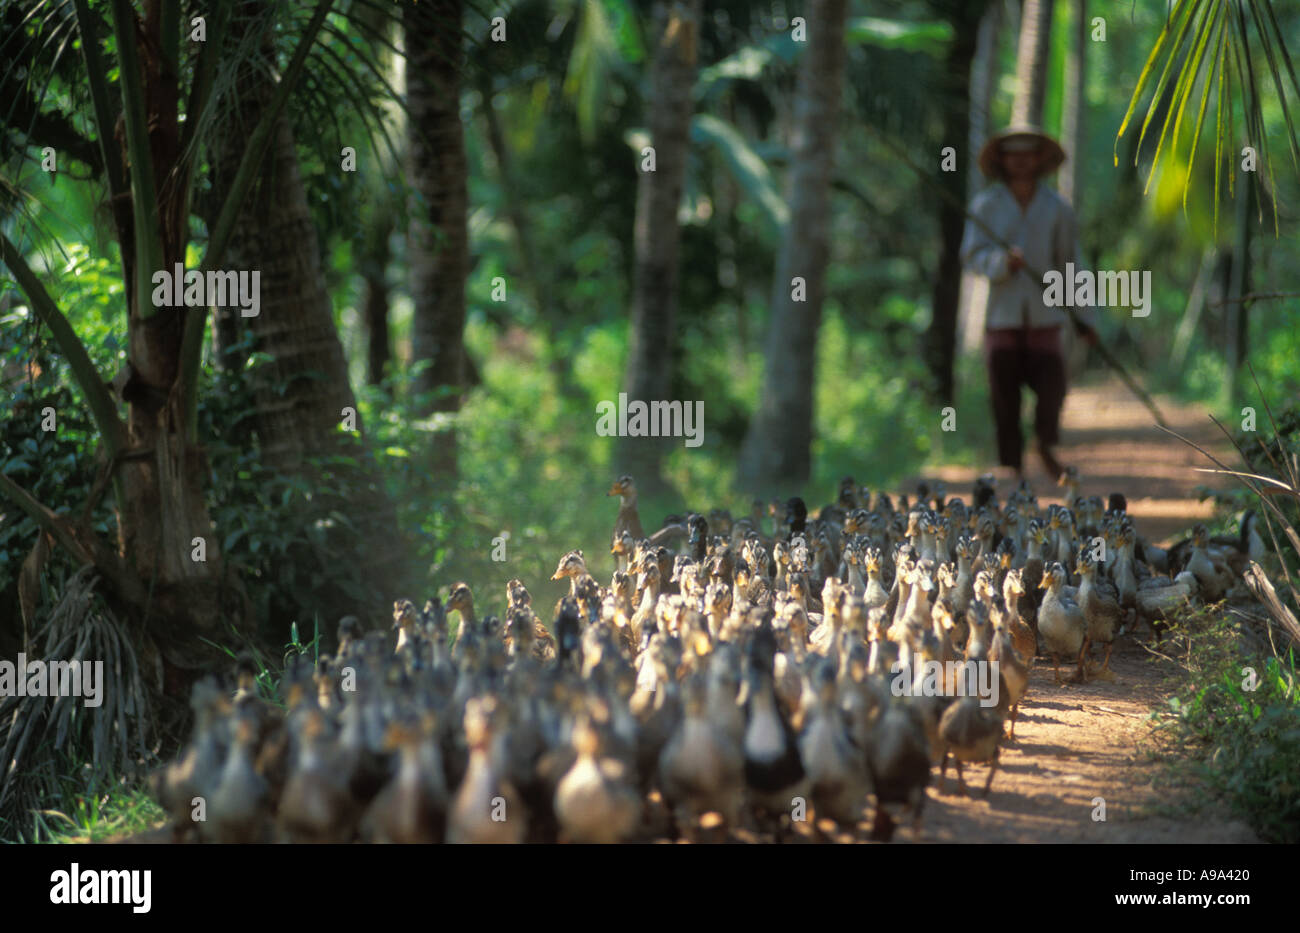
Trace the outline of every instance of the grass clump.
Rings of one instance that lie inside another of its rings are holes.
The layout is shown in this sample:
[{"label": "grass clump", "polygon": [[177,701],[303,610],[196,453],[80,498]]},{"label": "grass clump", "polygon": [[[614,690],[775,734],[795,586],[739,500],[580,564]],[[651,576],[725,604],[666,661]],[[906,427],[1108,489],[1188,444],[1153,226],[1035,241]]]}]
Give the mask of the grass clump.
[{"label": "grass clump", "polygon": [[1220,801],[1255,830],[1263,840],[1276,843],[1300,843],[1300,691],[1294,646],[1273,654],[1267,646],[1258,644],[1253,622],[1235,614],[1207,611],[1181,625],[1178,634],[1192,639],[1192,649],[1186,653],[1187,674],[1173,696],[1152,714],[1165,756],[1170,778],[1179,784],[1194,786],[1192,805]]}]

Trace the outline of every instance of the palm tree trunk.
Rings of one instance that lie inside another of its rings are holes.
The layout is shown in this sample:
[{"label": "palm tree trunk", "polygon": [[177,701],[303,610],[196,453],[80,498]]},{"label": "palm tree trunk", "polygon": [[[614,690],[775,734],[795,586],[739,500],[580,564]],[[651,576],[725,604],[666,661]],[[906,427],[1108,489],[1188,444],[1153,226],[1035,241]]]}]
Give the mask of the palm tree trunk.
[{"label": "palm tree trunk", "polygon": [[361,302],[362,317],[367,334],[367,382],[371,385],[382,384],[385,368],[391,359],[391,342],[389,326],[390,292],[386,271],[391,254],[389,238],[393,230],[392,213],[380,210],[370,217],[370,226],[365,235],[364,254],[361,258],[360,267],[363,283]]},{"label": "palm tree trunk", "polygon": [[[233,334],[252,333],[256,349],[270,358],[251,373],[255,407],[249,419],[258,437],[261,463],[280,472],[316,479],[314,459],[343,451],[339,427],[347,409],[357,409],[321,263],[321,251],[299,167],[295,139],[288,117],[281,116],[275,127],[272,143],[252,193],[240,211],[226,253],[225,268],[260,271],[261,309],[256,317],[240,318],[237,308],[226,321]],[[370,577],[380,581],[390,581],[398,558],[394,508],[377,479],[376,464],[362,453],[354,475],[339,477],[359,491],[351,517],[357,527]],[[240,76],[239,91],[225,117],[231,127],[254,127],[275,92],[275,77],[266,71],[250,68]],[[245,133],[231,132],[216,137],[210,151],[215,202],[221,203],[242,157]],[[250,20],[232,22],[232,37],[237,39]]]},{"label": "palm tree trunk", "polygon": [[1017,53],[1016,91],[1012,111],[1012,124],[1041,125],[1045,95],[1053,6],[1053,0],[1024,0]]},{"label": "palm tree trunk", "polygon": [[[998,63],[999,38],[1005,17],[1006,0],[994,0],[987,8],[979,24],[971,73],[969,153],[977,153],[991,132],[991,105],[1000,74]],[[963,351],[974,352],[981,342],[987,307],[988,281],[963,270],[958,315]],[[984,181],[976,159],[972,156],[969,160],[968,192],[979,191]]]},{"label": "palm tree trunk", "polygon": [[[288,118],[282,116],[275,126],[272,144],[252,192],[239,213],[223,266],[228,269],[259,270],[261,287],[260,313],[244,319],[237,309],[227,309],[224,326],[219,316],[217,331],[237,338],[247,330],[271,361],[253,372],[256,407],[251,418],[260,440],[263,463],[281,471],[298,471],[306,457],[330,451],[344,408],[356,406],[321,264],[319,243],[299,168],[296,144]],[[275,92],[275,75],[251,65],[240,74],[238,90],[223,118],[231,128],[251,131]],[[233,131],[216,136],[210,150],[215,205],[221,204],[243,154],[245,132]],[[251,15],[262,0],[243,5],[250,17],[236,16],[231,22],[231,39],[239,41],[254,20]],[[270,32],[260,38],[266,51],[270,51]]]},{"label": "palm tree trunk", "polygon": [[[406,5],[403,13],[407,59],[407,103],[409,114],[409,180],[413,190],[408,236],[411,295],[413,299],[412,342],[413,361],[430,363],[416,381],[416,391],[445,390],[432,404],[432,411],[458,411],[468,378],[463,338],[466,314],[465,285],[468,272],[467,199],[467,166],[460,112],[463,0],[435,0]],[[455,470],[455,431],[451,431],[439,453],[439,470],[451,473]]]},{"label": "palm tree trunk", "polygon": [[1081,192],[1086,100],[1086,50],[1089,43],[1087,0],[1074,0],[1075,23],[1066,59],[1062,123],[1062,143],[1068,158],[1058,182],[1060,193],[1071,204],[1078,203]]},{"label": "palm tree trunk", "polygon": [[969,190],[976,191],[983,182],[983,176],[974,157],[994,128],[990,127],[991,107],[999,77],[998,54],[1000,33],[1003,25],[1005,0],[993,0],[986,7],[977,27],[976,46],[971,66],[969,102],[969,120],[970,128],[968,138],[969,152],[973,155],[968,161]]},{"label": "palm tree trunk", "polygon": [[[672,393],[680,234],[677,215],[684,184],[693,103],[691,93],[697,70],[697,51],[701,0],[680,3],[656,2],[656,35],[661,36],[652,66],[649,123],[656,170],[640,172],[634,226],[635,265],[628,356],[625,379],[629,399],[646,401],[670,399]],[[666,444],[659,437],[624,437],[620,442],[617,458],[622,468],[634,474],[643,491],[653,495],[662,490],[660,463]]]},{"label": "palm tree trunk", "polygon": [[[255,192],[241,213],[227,252],[226,268],[261,271],[261,306],[259,315],[241,320],[256,339],[257,349],[269,355],[271,361],[253,371],[256,407],[251,416],[260,439],[263,462],[277,469],[296,472],[306,458],[330,449],[345,408],[356,406],[320,262],[320,249],[298,166],[295,142],[287,120],[281,119]],[[240,135],[231,133],[214,147],[214,190],[221,191],[229,176],[224,172],[243,149]],[[249,87],[239,100],[242,106],[251,106],[259,91]]]},{"label": "palm tree trunk", "polygon": [[[134,617],[142,619],[159,647],[172,683],[176,669],[192,671],[211,664],[218,653],[203,642],[228,636],[227,619],[243,631],[248,621],[239,590],[229,584],[205,499],[205,463],[202,449],[188,440],[185,412],[176,388],[180,374],[181,340],[186,316],[207,313],[202,309],[152,309],[151,294],[132,287],[146,259],[123,243],[123,272],[128,294],[128,365],[117,387],[127,407],[127,437],[118,479],[118,543],[124,569],[148,587],[144,599],[131,583],[118,591]],[[180,89],[174,69],[162,63],[162,9],[151,4],[135,25],[134,59],[139,62],[142,82],[141,105],[148,130],[147,147],[154,174],[155,203],[143,206],[156,212],[161,240],[161,262],[166,270],[183,261],[188,234],[183,192],[169,182],[180,154],[177,120]],[[145,156],[127,139],[131,159],[143,162]],[[203,541],[203,560],[196,559],[195,541]],[[130,224],[138,230],[144,223],[136,213]]]},{"label": "palm tree trunk", "polygon": [[382,384],[385,368],[391,359],[389,320],[389,293],[387,283],[381,275],[365,277],[364,282],[363,310],[368,336],[367,359],[367,383],[376,386]]},{"label": "palm tree trunk", "polygon": [[[790,218],[781,246],[772,294],[772,314],[765,351],[766,366],[759,404],[742,449],[739,468],[741,482],[751,489],[764,490],[805,483],[810,476],[815,358],[829,252],[830,195],[845,62],[844,33],[848,0],[813,0],[806,7],[808,45],[800,65],[796,98],[789,190]],[[792,281],[797,278],[804,280],[804,300],[797,300]]]},{"label": "palm tree trunk", "polygon": [[1236,205],[1235,215],[1236,236],[1231,258],[1231,266],[1226,314],[1225,353],[1226,358],[1225,391],[1230,394],[1234,391],[1239,370],[1245,359],[1248,342],[1248,304],[1241,299],[1250,292],[1250,252],[1252,236],[1252,203],[1256,190],[1256,181],[1251,172],[1238,168],[1235,191]]},{"label": "palm tree trunk", "polygon": [[[954,366],[962,273],[960,248],[966,217],[960,206],[967,201],[966,172],[955,171],[940,173],[939,183],[950,197],[940,197],[936,203],[940,236],[939,253],[932,294],[932,318],[924,339],[924,350],[934,396],[945,403],[953,401],[955,390]],[[964,2],[953,8],[950,21],[954,28],[954,39],[945,58],[944,89],[940,97],[946,108],[942,140],[963,139],[969,137],[972,87],[972,64],[978,46],[979,28],[986,2]]]}]

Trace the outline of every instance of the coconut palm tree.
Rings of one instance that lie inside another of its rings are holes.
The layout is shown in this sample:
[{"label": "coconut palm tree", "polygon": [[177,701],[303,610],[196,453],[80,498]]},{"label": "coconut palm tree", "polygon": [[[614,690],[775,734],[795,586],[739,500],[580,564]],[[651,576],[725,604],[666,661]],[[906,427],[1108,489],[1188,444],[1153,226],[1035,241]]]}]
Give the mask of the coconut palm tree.
[{"label": "coconut palm tree", "polygon": [[779,253],[772,290],[771,319],[766,343],[764,376],[759,402],[741,451],[739,472],[742,483],[752,488],[803,483],[810,476],[815,358],[829,252],[830,194],[844,73],[847,0],[814,0],[806,6],[807,47],[801,60],[797,87],[788,200],[790,216]]},{"label": "coconut palm tree", "polygon": [[1058,187],[1062,196],[1072,204],[1079,200],[1081,190],[1086,100],[1087,58],[1090,29],[1087,0],[1074,0],[1073,7],[1074,22],[1067,53],[1064,85],[1061,141],[1064,149],[1070,156],[1058,179]]},{"label": "coconut palm tree", "polygon": [[1041,125],[1046,90],[1053,8],[1053,0],[1024,0],[1022,12],[1017,55],[1016,88],[1012,110],[1012,124]]},{"label": "coconut palm tree", "polygon": [[[1284,140],[1295,166],[1300,166],[1300,148],[1293,111],[1300,99],[1300,85],[1286,38],[1294,33],[1296,12],[1285,8],[1281,21],[1270,0],[1214,0],[1210,3],[1176,0],[1142,69],[1116,137],[1116,160],[1120,139],[1128,132],[1147,92],[1151,94],[1141,124],[1133,164],[1150,154],[1147,190],[1158,169],[1169,165],[1184,174],[1184,207],[1212,97],[1214,101],[1213,141],[1215,225],[1222,193],[1233,191],[1236,168],[1244,157],[1236,142],[1255,148],[1256,167],[1248,170],[1255,179],[1268,178],[1267,192],[1275,190],[1270,140],[1262,109],[1269,88],[1279,104],[1285,130]],[[1142,147],[1149,142],[1156,144],[1154,154]],[[1189,102],[1195,109],[1195,122],[1190,121]],[[1274,229],[1277,233],[1277,212],[1273,209]],[[1264,198],[1258,199],[1261,217]]]},{"label": "coconut palm tree", "polygon": [[[1154,138],[1146,190],[1159,170],[1168,167],[1182,174],[1184,209],[1212,96],[1215,114],[1212,133],[1214,225],[1217,232],[1220,204],[1225,192],[1236,199],[1234,238],[1231,250],[1223,252],[1219,264],[1226,274],[1228,298],[1225,311],[1226,384],[1231,391],[1247,347],[1251,228],[1251,214],[1263,225],[1265,203],[1269,206],[1275,235],[1279,234],[1279,220],[1273,193],[1276,189],[1272,146],[1263,110],[1269,87],[1280,106],[1285,141],[1293,166],[1300,167],[1300,151],[1293,110],[1300,101],[1300,85],[1286,38],[1294,35],[1295,12],[1285,8],[1281,20],[1269,0],[1214,0],[1208,4],[1178,0],[1173,5],[1140,74],[1115,141],[1117,162],[1119,141],[1129,129],[1146,94],[1151,92],[1134,151],[1134,166],[1144,155],[1143,145]],[[1189,118],[1189,103],[1195,108],[1194,124]]]},{"label": "coconut palm tree", "polygon": [[[696,74],[700,1],[661,3],[655,5],[656,28],[652,34],[661,35],[651,68],[648,118],[654,165],[640,164],[634,231],[635,264],[628,357],[625,380],[629,398],[647,401],[670,398],[673,374],[680,232],[677,215],[685,178],[693,106],[692,91]],[[618,456],[624,468],[634,473],[643,487],[652,494],[662,485],[658,467],[665,440],[657,437],[623,437]],[[637,153],[638,164],[646,157]]]},{"label": "coconut palm tree", "polygon": [[[925,335],[924,348],[935,397],[948,404],[955,396],[954,366],[962,274],[960,247],[966,218],[960,206],[967,202],[968,173],[959,170],[939,173],[937,182],[950,196],[939,198],[936,206],[940,238],[938,261],[933,278],[931,322]],[[966,0],[937,0],[929,6],[953,26],[953,38],[944,57],[943,85],[938,97],[944,106],[942,140],[960,141],[969,138],[973,88],[972,67],[978,46],[980,27],[989,3]]]},{"label": "coconut palm tree", "polygon": [[[452,412],[459,410],[468,372],[463,337],[466,311],[465,286],[469,266],[467,220],[467,167],[460,111],[461,72],[464,59],[462,43],[463,0],[433,0],[404,6],[403,19],[407,60],[406,97],[408,116],[408,181],[412,189],[408,234],[408,256],[413,312],[411,329],[413,362],[427,364],[416,380],[417,391],[442,393],[432,400],[433,411]],[[438,468],[455,471],[455,430],[446,433],[438,455]]]},{"label": "coconut palm tree", "polygon": [[[249,51],[231,57],[224,41],[233,7],[220,3],[205,20],[206,41],[181,43],[193,24],[181,22],[179,3],[147,3],[142,14],[127,0],[93,6],[87,1],[32,3],[20,39],[32,37],[10,61],[13,69],[31,68],[35,56],[48,52],[60,58],[77,37],[90,96],[92,121],[122,261],[128,340],[126,364],[112,381],[97,371],[80,339],[30,263],[21,244],[0,233],[0,254],[35,315],[63,354],[96,424],[117,515],[117,540],[110,543],[67,516],[54,513],[8,478],[0,476],[0,490],[81,563],[95,566],[106,586],[107,595],[133,618],[143,620],[171,669],[197,670],[216,660],[210,642],[251,624],[237,588],[223,567],[219,530],[213,527],[205,499],[206,472],[197,419],[199,374],[208,316],[207,308],[156,306],[154,275],[184,263],[191,238],[191,215],[217,125],[216,118]],[[270,152],[276,152],[282,180],[286,145],[280,120],[335,0],[321,0],[309,9],[279,9],[293,52],[242,143],[220,203],[213,207],[201,272],[227,268],[241,213]],[[297,208],[287,201],[276,208],[291,218]],[[118,80],[110,84],[110,47]]]}]

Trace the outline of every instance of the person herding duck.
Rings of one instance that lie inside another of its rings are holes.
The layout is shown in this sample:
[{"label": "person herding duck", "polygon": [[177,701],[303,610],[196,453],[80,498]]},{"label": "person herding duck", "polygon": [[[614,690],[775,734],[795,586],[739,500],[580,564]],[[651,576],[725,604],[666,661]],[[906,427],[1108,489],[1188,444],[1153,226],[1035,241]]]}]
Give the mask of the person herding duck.
[{"label": "person herding duck", "polygon": [[[1036,397],[1034,424],[1038,452],[1048,473],[1056,480],[1065,469],[1056,457],[1061,411],[1066,393],[1066,368],[1062,352],[1061,329],[1070,319],[1066,310],[1046,303],[1043,283],[1032,274],[1063,269],[1068,261],[1080,268],[1075,214],[1069,204],[1041,179],[1055,172],[1067,158],[1059,143],[1035,127],[1012,127],[989,138],[977,158],[982,172],[995,182],[973,199],[967,223],[960,254],[964,267],[990,281],[984,344],[1000,465],[1014,471],[1018,479],[1023,475],[1023,439],[1020,421],[1021,386],[1028,385]],[[1090,346],[1098,343],[1089,308],[1076,308],[1076,331]]]}]

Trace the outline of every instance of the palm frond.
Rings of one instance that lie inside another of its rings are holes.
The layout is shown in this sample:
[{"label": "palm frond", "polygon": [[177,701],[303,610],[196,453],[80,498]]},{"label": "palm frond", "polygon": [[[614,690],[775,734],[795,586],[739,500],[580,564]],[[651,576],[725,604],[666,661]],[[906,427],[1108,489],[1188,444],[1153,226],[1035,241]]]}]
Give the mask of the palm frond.
[{"label": "palm frond", "polygon": [[[150,757],[146,743],[152,730],[146,699],[149,681],[160,689],[159,671],[147,676],[134,647],[135,638],[102,602],[95,592],[97,577],[90,567],[71,574],[59,593],[48,601],[53,605],[36,638],[39,658],[47,663],[77,659],[84,662],[102,662],[101,706],[86,707],[82,696],[39,697],[7,697],[0,701],[0,761],[6,762],[0,777],[0,822],[21,826],[30,811],[48,807],[52,796],[78,796],[103,785],[110,774],[129,774]],[[88,766],[69,787],[66,772],[69,763]]]},{"label": "palm frond", "polygon": [[691,125],[691,139],[693,143],[712,145],[723,158],[745,194],[757,203],[777,231],[782,230],[788,222],[789,211],[765,162],[746,141],[743,136],[734,126],[715,116],[707,114],[698,114],[693,117]]},{"label": "palm frond", "polygon": [[[1143,146],[1150,131],[1158,131],[1145,190],[1162,167],[1173,165],[1184,170],[1184,209],[1211,95],[1215,96],[1214,145],[1214,226],[1217,231],[1224,168],[1228,168],[1228,193],[1236,197],[1233,166],[1237,134],[1256,149],[1260,172],[1268,172],[1268,193],[1271,201],[1275,190],[1273,160],[1264,112],[1266,93],[1277,102],[1293,163],[1300,170],[1300,145],[1297,141],[1295,103],[1300,100],[1300,84],[1280,25],[1270,0],[1176,0],[1140,73],[1115,140],[1115,161],[1118,166],[1118,144],[1129,128],[1156,73],[1160,73],[1145,109],[1134,157],[1136,165],[1143,157]],[[1202,89],[1186,156],[1180,154],[1186,108],[1199,81]],[[1276,235],[1278,216],[1275,202],[1272,210]],[[1238,103],[1241,109],[1240,126],[1235,114]],[[1262,222],[1263,196],[1259,213]]]}]

